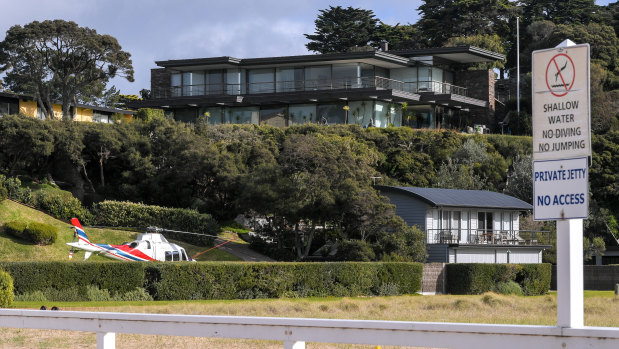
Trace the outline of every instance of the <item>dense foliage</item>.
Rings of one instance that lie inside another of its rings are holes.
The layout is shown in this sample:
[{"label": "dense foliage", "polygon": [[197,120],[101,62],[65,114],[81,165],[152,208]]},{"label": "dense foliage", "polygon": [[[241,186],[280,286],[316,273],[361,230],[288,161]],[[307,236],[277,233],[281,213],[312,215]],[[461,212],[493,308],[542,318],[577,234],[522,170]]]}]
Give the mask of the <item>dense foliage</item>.
[{"label": "dense foliage", "polygon": [[[336,244],[358,239],[373,250],[375,260],[390,260],[395,255],[417,261],[423,260],[422,235],[409,230],[394,213],[393,207],[372,188],[373,176],[378,184],[469,189],[479,188],[509,193],[529,202],[532,196],[530,163],[531,137],[494,135],[466,135],[444,130],[414,130],[407,127],[363,129],[355,125],[318,126],[306,125],[280,129],[267,126],[187,124],[173,122],[158,116],[130,123],[114,124],[61,123],[40,121],[18,116],[0,117],[0,134],[12,138],[18,129],[22,134],[15,141],[25,138],[37,139],[37,146],[23,145],[19,161],[13,161],[12,148],[0,147],[0,172],[20,176],[27,183],[45,183],[51,179],[72,192],[86,206],[105,200],[143,202],[136,209],[143,210],[150,205],[191,209],[222,222],[243,214],[249,218],[267,217],[253,228],[262,230],[268,248],[285,260],[303,259],[328,242]],[[616,222],[619,199],[617,162],[614,157],[619,139],[617,130],[593,136],[593,164],[591,168],[592,218],[586,228],[586,237],[602,236],[609,245],[619,233]],[[15,178],[0,177],[10,197],[37,207],[57,211],[61,217],[79,216],[84,209],[59,192],[56,199],[21,187]],[[144,220],[139,224],[130,221],[114,222],[115,213],[100,211],[109,225],[152,225]],[[157,225],[176,230],[195,231],[180,225],[172,227],[163,223]],[[128,204],[108,203],[106,208],[117,210]],[[95,218],[83,213],[85,225]],[[351,256],[340,254],[339,259],[350,260]],[[359,260],[370,258],[372,253],[365,253]],[[179,221],[167,218],[167,223]],[[406,250],[411,245],[420,248]],[[150,215],[148,221],[160,214]]]},{"label": "dense foliage", "polygon": [[113,299],[119,295],[126,298],[146,297],[138,290],[144,287],[155,300],[224,299],[330,296],[358,296],[411,294],[420,290],[423,265],[419,263],[124,263],[96,262],[4,262],[0,265],[14,277],[16,295],[33,295],[39,290],[47,300]]},{"label": "dense foliage", "polygon": [[542,264],[476,264],[458,263],[458,264],[446,264],[447,284],[447,292],[451,294],[480,294],[492,291],[500,291],[506,293],[518,293],[513,287],[508,285],[510,281],[518,284],[523,294],[529,296],[546,294],[550,288],[551,274],[551,265],[546,263]]}]

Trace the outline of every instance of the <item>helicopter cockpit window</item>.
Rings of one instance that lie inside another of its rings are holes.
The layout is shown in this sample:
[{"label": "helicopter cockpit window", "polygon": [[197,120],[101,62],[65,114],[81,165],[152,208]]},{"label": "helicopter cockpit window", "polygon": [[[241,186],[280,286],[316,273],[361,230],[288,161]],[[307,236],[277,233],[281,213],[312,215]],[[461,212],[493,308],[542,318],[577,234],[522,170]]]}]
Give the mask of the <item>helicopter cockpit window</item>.
[{"label": "helicopter cockpit window", "polygon": [[181,257],[183,261],[187,261],[188,260],[187,255],[185,250],[181,250]]},{"label": "helicopter cockpit window", "polygon": [[138,243],[134,241],[135,242],[131,242],[130,247],[131,248],[136,248],[138,245]]},{"label": "helicopter cockpit window", "polygon": [[166,251],[165,254],[165,261],[179,261],[180,259],[180,255],[178,251]]},{"label": "helicopter cockpit window", "polygon": [[146,247],[147,249],[151,249],[151,245],[150,241],[146,240]]}]

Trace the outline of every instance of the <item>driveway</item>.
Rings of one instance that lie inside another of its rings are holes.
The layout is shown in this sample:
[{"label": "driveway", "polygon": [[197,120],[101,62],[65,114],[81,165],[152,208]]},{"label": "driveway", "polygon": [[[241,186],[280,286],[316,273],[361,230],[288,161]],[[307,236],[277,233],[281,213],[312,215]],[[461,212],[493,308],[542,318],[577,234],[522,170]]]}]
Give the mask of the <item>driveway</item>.
[{"label": "driveway", "polygon": [[[275,262],[275,260],[269,257],[254,251],[250,249],[248,244],[243,244],[232,241],[230,242],[218,247],[218,249],[222,250],[242,259],[243,261],[258,262]],[[226,240],[219,238],[215,238],[215,246],[225,242]]]}]

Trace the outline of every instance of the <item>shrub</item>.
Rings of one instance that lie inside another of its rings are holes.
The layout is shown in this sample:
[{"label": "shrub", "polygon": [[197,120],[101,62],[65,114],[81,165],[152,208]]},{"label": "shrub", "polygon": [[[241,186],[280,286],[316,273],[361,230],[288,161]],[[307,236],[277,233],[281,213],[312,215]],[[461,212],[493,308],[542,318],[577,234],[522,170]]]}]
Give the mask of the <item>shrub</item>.
[{"label": "shrub", "polygon": [[20,294],[15,295],[15,301],[32,302],[47,302],[48,300],[44,294],[41,290],[37,290],[37,291]]},{"label": "shrub", "polygon": [[5,308],[11,305],[14,299],[14,286],[13,279],[9,273],[3,270],[0,270],[0,307]]},{"label": "shrub", "polygon": [[23,239],[27,239],[24,235],[24,230],[26,229],[27,225],[25,222],[21,221],[10,221],[4,224],[4,232],[9,235],[19,238]]},{"label": "shrub", "polygon": [[87,287],[86,294],[89,301],[101,301],[103,302],[110,301],[112,298],[109,291],[106,289],[101,290],[98,286],[92,285],[88,285]]},{"label": "shrub", "polygon": [[0,202],[1,202],[8,198],[8,191],[3,185],[2,187],[2,183],[0,183]]},{"label": "shrub", "polygon": [[24,231],[24,236],[34,243],[41,245],[48,245],[52,244],[56,241],[58,232],[57,228],[53,226],[48,224],[35,222],[30,222]]},{"label": "shrub", "polygon": [[447,292],[453,294],[480,294],[497,290],[500,284],[504,284],[499,287],[514,287],[504,285],[513,282],[518,284],[521,289],[523,294],[529,296],[546,294],[550,286],[551,268],[550,264],[446,264],[447,280]]},{"label": "shrub", "polygon": [[94,209],[96,224],[118,227],[141,227],[156,226],[167,229],[187,231],[198,234],[192,235],[170,232],[164,234],[170,238],[204,246],[212,245],[213,239],[199,234],[203,234],[216,235],[219,231],[216,221],[209,214],[202,214],[194,210],[175,208],[170,208],[129,202],[109,201],[105,201],[95,205]]},{"label": "shrub", "polygon": [[35,196],[35,206],[56,218],[66,220],[76,217],[84,224],[89,224],[93,221],[91,213],[87,209],[83,207],[80,201],[69,192],[57,190],[41,190]]},{"label": "shrub", "polygon": [[127,292],[123,294],[122,295],[118,294],[113,297],[113,300],[118,301],[151,301],[154,299],[153,298],[144,288],[136,287],[136,289],[132,291]]},{"label": "shrub", "polygon": [[375,260],[376,256],[371,244],[365,241],[359,240],[344,240],[338,244],[338,250],[335,256],[335,259],[343,261],[360,261],[367,262]]},{"label": "shrub", "polygon": [[522,289],[519,284],[514,281],[510,280],[511,281],[503,282],[498,282],[495,287],[495,292],[498,293],[506,295],[511,295],[509,294],[521,296],[523,295],[523,293]]}]

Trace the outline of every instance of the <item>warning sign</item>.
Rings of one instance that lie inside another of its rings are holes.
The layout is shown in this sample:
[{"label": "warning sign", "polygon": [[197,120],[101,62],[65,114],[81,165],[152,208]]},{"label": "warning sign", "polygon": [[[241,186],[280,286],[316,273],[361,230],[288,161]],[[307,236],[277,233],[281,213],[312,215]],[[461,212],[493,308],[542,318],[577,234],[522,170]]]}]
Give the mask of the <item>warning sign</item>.
[{"label": "warning sign", "polygon": [[572,59],[567,54],[561,53],[551,58],[546,69],[546,83],[548,88],[553,95],[559,97],[565,97],[574,84],[575,76],[575,68]]},{"label": "warning sign", "polygon": [[532,56],[533,64],[532,78],[533,90],[532,116],[533,120],[533,160],[567,159],[591,155],[590,136],[589,70],[589,45],[585,44],[535,51]]}]

